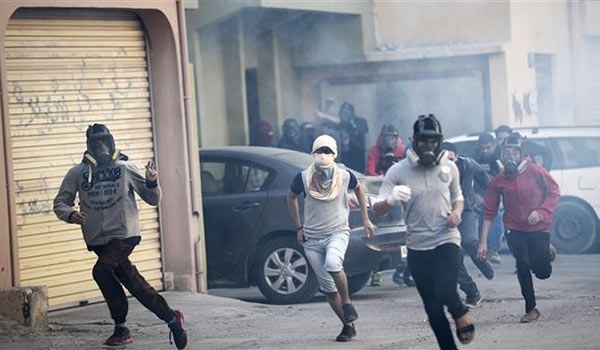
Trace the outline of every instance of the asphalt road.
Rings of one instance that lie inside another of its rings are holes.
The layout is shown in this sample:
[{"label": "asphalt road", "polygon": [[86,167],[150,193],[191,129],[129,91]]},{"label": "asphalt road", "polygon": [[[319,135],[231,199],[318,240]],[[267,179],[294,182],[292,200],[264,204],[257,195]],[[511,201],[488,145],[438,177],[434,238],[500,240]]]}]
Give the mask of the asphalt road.
[{"label": "asphalt road", "polygon": [[[384,273],[384,285],[379,287],[367,287],[352,297],[360,317],[356,324],[358,336],[349,343],[336,343],[334,339],[342,327],[322,296],[317,296],[307,303],[296,305],[268,305],[255,288],[209,290],[211,295],[174,292],[163,293],[172,306],[184,309],[189,339],[188,349],[437,349],[436,342],[430,329],[420,300],[414,288],[396,286],[390,279],[392,271]],[[514,259],[504,254],[502,265],[497,267],[495,280],[489,281],[474,275],[484,298],[482,305],[472,310],[470,314],[477,328],[475,340],[461,349],[600,349],[600,255],[559,255],[554,264],[554,272],[549,280],[534,282],[538,298],[538,307],[542,314],[542,320],[529,324],[520,324],[519,320],[524,312],[524,305],[514,271]],[[112,331],[112,324],[105,305],[103,303],[50,313],[51,332],[32,332],[4,320],[0,320],[0,349],[107,349],[101,343]],[[126,349],[176,349],[168,340],[168,330],[165,325],[136,301],[131,299],[128,323],[135,341]],[[474,267],[469,263],[468,268],[474,273]]]}]

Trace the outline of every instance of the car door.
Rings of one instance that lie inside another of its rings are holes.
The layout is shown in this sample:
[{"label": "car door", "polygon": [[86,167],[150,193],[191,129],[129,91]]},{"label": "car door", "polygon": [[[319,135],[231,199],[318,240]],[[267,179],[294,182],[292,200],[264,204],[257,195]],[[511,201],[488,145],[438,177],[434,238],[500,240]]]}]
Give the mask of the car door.
[{"label": "car door", "polygon": [[225,280],[237,282],[245,282],[246,258],[249,242],[261,220],[268,197],[268,191],[266,186],[270,173],[268,169],[242,159],[223,157],[201,157],[201,169],[203,196],[203,209],[209,284],[213,280]]}]

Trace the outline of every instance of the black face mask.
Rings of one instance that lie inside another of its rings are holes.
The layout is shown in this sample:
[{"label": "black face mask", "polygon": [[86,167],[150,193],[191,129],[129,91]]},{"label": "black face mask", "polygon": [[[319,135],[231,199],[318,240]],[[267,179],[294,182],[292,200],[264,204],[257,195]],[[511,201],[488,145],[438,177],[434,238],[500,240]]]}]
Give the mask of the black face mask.
[{"label": "black face mask", "polygon": [[104,141],[94,142],[94,143],[90,152],[99,164],[104,165],[109,164],[112,160],[112,153],[109,147]]},{"label": "black face mask", "polygon": [[422,165],[427,167],[434,166],[437,161],[438,157],[438,153],[436,148],[431,147],[427,144],[423,144],[422,146],[416,148],[416,152],[419,158],[418,162]]},{"label": "black face mask", "polygon": [[518,165],[517,163],[513,161],[510,161],[504,164],[504,166],[505,172],[509,175],[516,175],[518,172]]}]

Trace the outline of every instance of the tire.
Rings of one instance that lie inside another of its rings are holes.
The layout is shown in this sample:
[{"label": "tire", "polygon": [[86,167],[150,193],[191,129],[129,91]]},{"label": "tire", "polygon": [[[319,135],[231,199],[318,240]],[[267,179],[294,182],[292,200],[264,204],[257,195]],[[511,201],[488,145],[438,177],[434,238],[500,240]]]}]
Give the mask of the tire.
[{"label": "tire", "polygon": [[289,304],[306,302],[312,298],[318,289],[318,281],[304,254],[303,250],[297,242],[295,236],[282,236],[266,242],[260,250],[257,257],[258,280],[257,285],[262,294],[272,303],[277,304]]},{"label": "tire", "polygon": [[364,273],[363,273],[347,277],[348,283],[348,290],[350,295],[351,295],[361,290],[368,282],[371,276],[371,272],[366,272]]},{"label": "tire", "polygon": [[560,201],[554,213],[553,218],[553,224],[551,230],[551,242],[557,249],[560,253],[575,254],[586,253],[594,247],[597,237],[598,220],[594,212],[588,208],[585,204],[574,201]]}]

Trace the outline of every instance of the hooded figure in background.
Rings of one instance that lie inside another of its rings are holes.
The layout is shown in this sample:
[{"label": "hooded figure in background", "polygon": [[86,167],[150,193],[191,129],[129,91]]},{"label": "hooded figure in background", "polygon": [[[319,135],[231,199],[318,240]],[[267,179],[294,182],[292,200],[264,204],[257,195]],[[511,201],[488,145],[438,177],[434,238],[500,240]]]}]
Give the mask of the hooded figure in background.
[{"label": "hooded figure in background", "polygon": [[312,152],[312,147],[313,143],[318,136],[319,132],[313,123],[306,122],[301,125],[300,130],[301,136],[301,140],[303,147],[303,152],[311,154]]},{"label": "hooded figure in background", "polygon": [[283,134],[278,143],[276,147],[283,148],[302,152],[303,149],[300,137],[300,128],[299,124],[297,120],[293,118],[289,118],[284,121],[282,128],[282,132]]},{"label": "hooded figure in background", "polygon": [[274,135],[271,124],[269,122],[260,120],[257,124],[256,122],[253,132],[252,139],[250,145],[255,146],[259,146],[272,147],[274,146],[273,139],[273,135]]},{"label": "hooded figure in background", "polygon": [[382,128],[380,133],[377,138],[376,144],[369,149],[367,157],[367,165],[365,173],[372,176],[384,175],[387,169],[404,157],[405,151],[405,146],[399,136],[398,130],[392,124],[385,124]]}]

